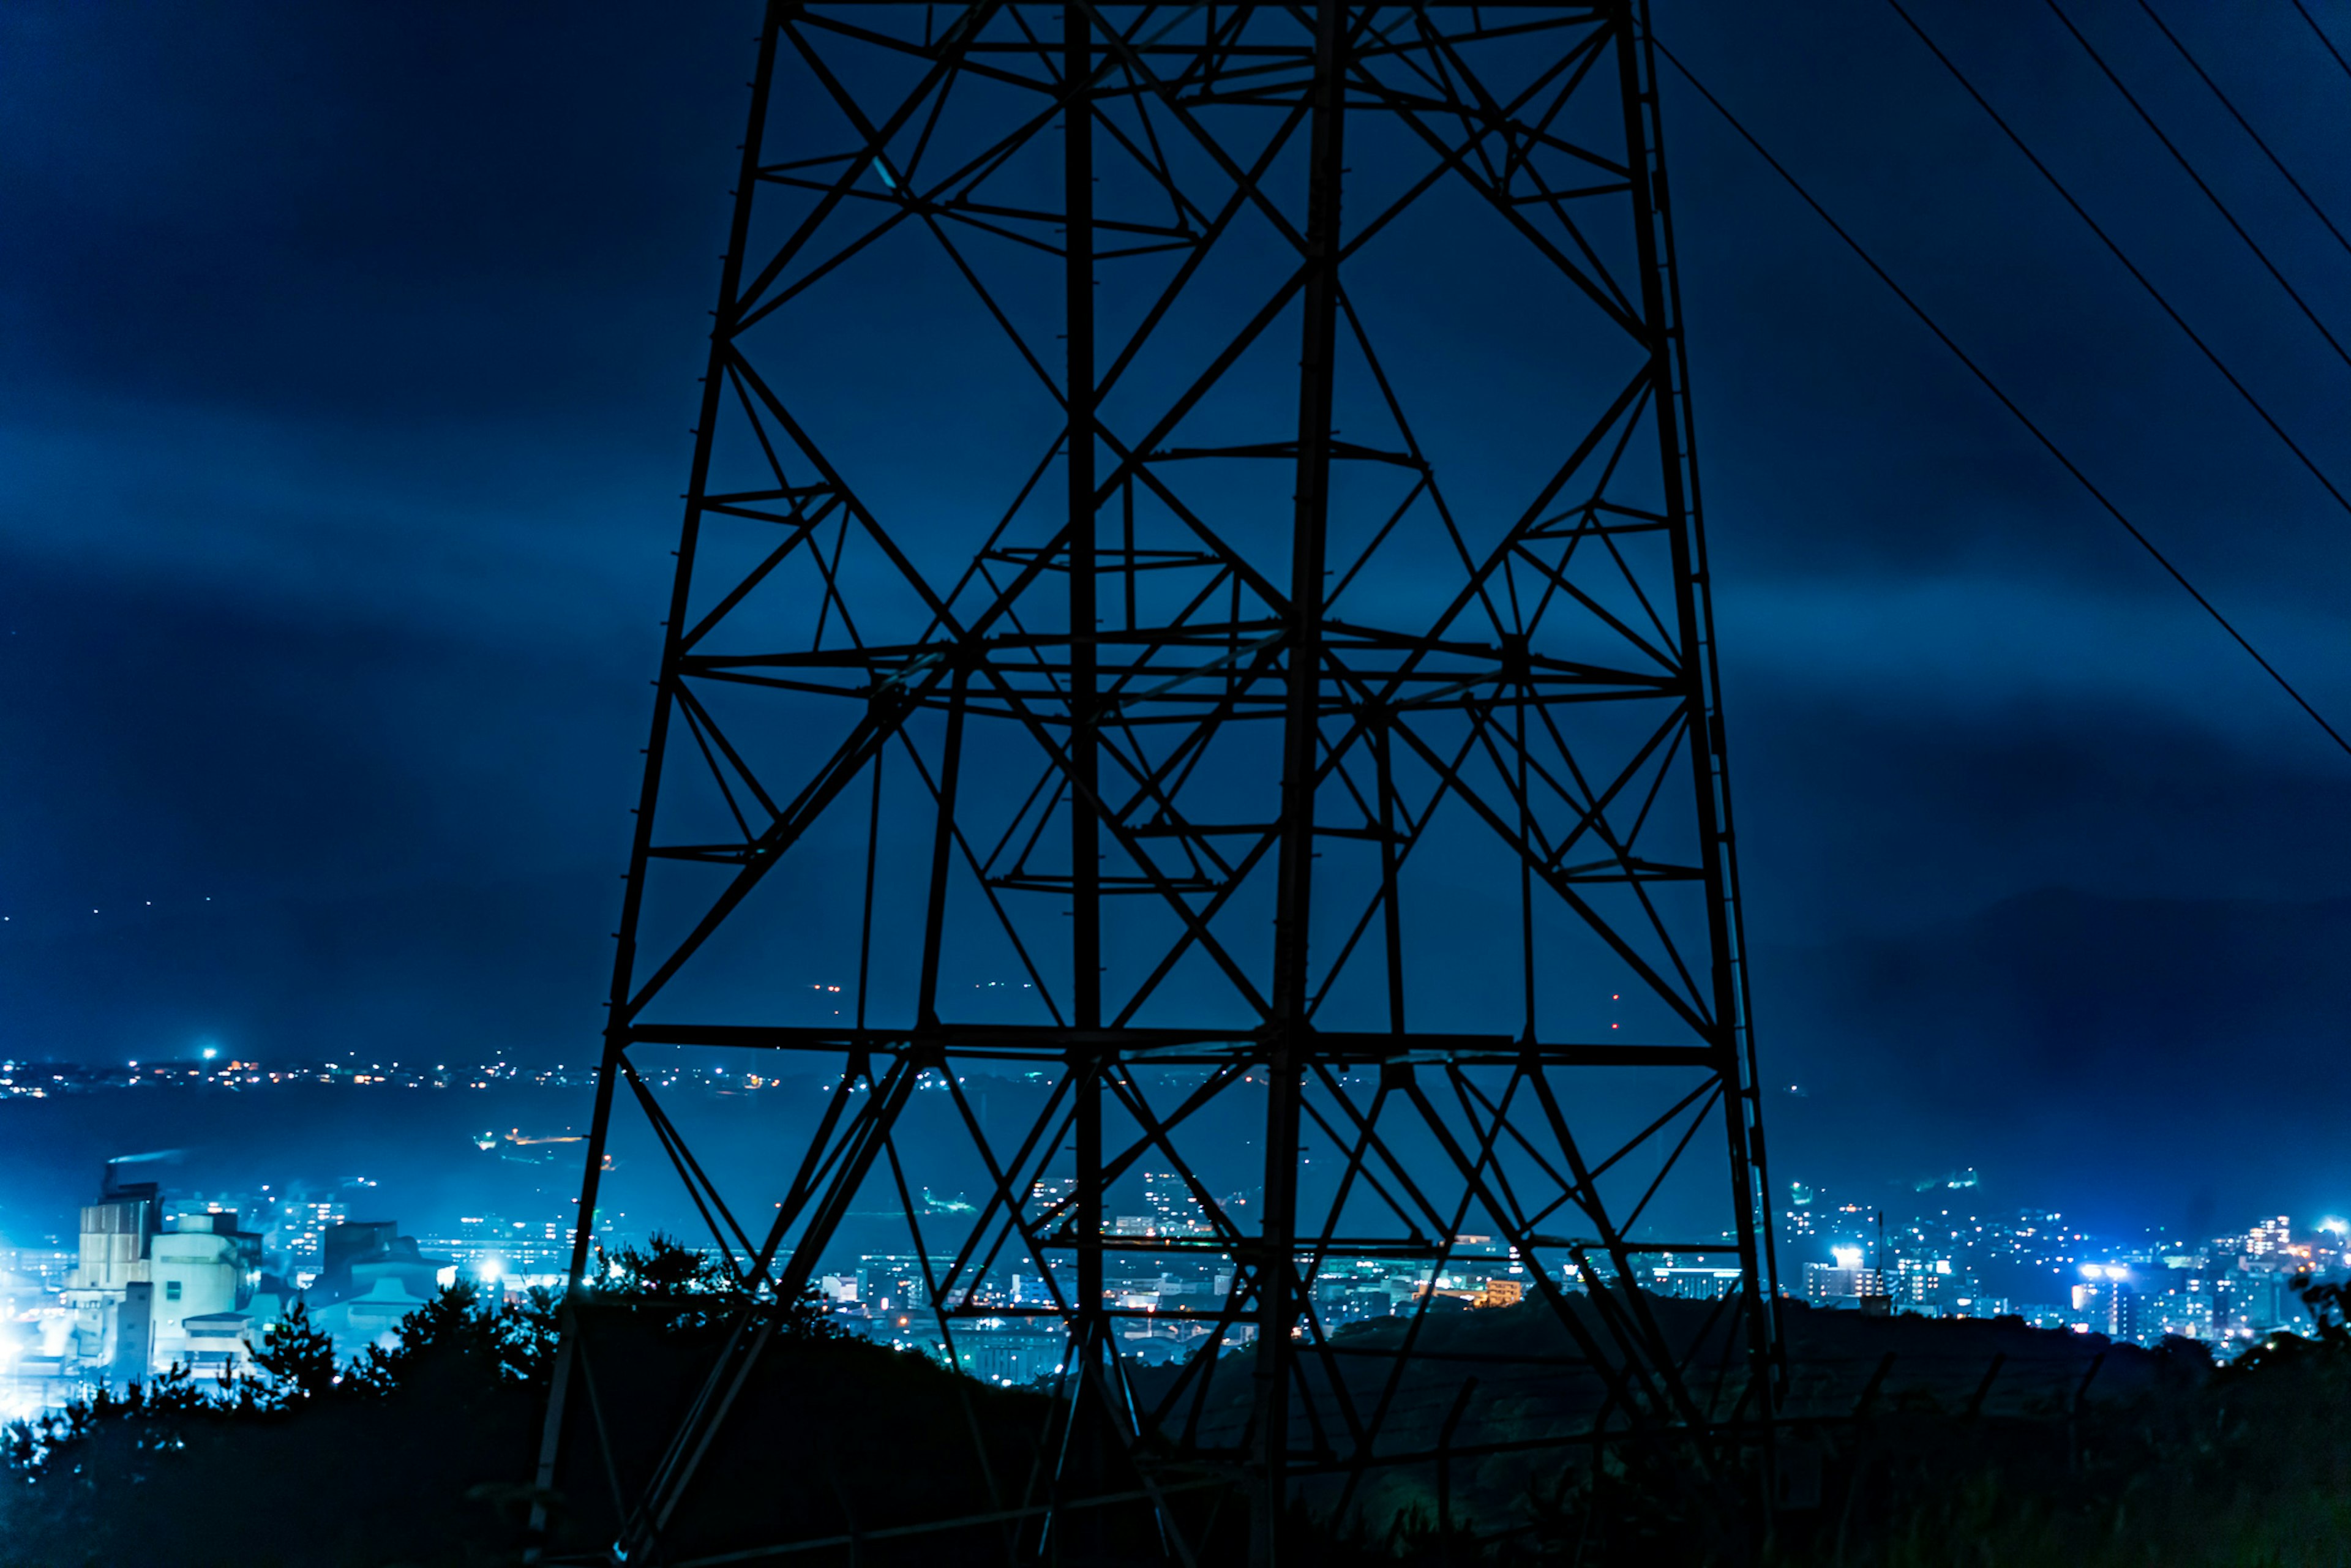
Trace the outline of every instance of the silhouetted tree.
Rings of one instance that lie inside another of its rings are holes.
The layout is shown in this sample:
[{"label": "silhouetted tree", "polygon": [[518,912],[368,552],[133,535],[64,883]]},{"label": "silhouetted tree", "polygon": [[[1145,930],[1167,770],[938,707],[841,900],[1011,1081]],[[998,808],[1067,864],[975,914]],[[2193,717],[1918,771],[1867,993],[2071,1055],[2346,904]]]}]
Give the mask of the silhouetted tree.
[{"label": "silhouetted tree", "polygon": [[339,1375],[332,1335],[314,1324],[304,1301],[298,1297],[279,1321],[266,1327],[263,1343],[253,1351],[252,1364],[268,1377],[267,1394],[279,1401],[315,1397],[332,1392]]},{"label": "silhouetted tree", "polygon": [[[600,1246],[597,1298],[607,1302],[644,1305],[655,1311],[673,1332],[694,1333],[725,1328],[747,1301],[773,1302],[775,1294],[766,1284],[750,1290],[716,1260],[665,1233],[655,1230],[642,1249],[632,1245],[608,1255]],[[825,1309],[821,1294],[810,1287],[781,1305],[778,1331],[787,1338],[807,1340],[841,1338],[848,1333]]]},{"label": "silhouetted tree", "polygon": [[666,1301],[727,1291],[734,1281],[715,1260],[664,1232],[653,1231],[642,1249],[632,1244],[609,1255],[601,1245],[596,1249],[600,1267],[595,1287],[606,1298],[636,1298]]}]

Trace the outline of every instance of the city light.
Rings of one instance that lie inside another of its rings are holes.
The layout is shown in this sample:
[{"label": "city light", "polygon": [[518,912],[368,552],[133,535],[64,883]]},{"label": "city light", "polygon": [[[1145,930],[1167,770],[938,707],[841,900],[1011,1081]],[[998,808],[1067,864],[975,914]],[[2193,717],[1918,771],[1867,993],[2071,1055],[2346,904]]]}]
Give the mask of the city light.
[{"label": "city light", "polygon": [[[2351,1267],[2351,1220],[2329,1216],[2304,1230],[2275,1216],[2203,1239],[2168,1230],[2093,1238],[2050,1209],[1969,1210],[1956,1194],[1976,1184],[1965,1170],[1902,1184],[1935,1195],[1907,1220],[1802,1181],[1788,1183],[1782,1246],[1802,1247],[1805,1260],[1782,1270],[1783,1293],[1822,1310],[2006,1322],[2122,1344],[2153,1345],[2175,1334],[2229,1352],[2304,1330],[2308,1312],[2292,1285],[2304,1275],[2331,1281]],[[133,1083],[139,1098],[276,1081],[352,1086],[353,1093],[379,1094],[385,1084],[463,1090],[474,1080],[497,1086],[580,1087],[593,1081],[586,1069],[344,1062],[280,1062],[276,1071],[198,1038],[205,1066],[165,1061],[145,1069],[0,1061],[0,1095],[105,1092]],[[1193,1325],[1228,1292],[1231,1278],[1192,1191],[1165,1172],[1134,1171],[1135,1199],[1104,1214],[1122,1239],[1201,1239],[1186,1259],[1104,1279],[1104,1297],[1148,1360],[1181,1359],[1200,1345]],[[349,1177],[328,1201],[263,1186],[257,1196],[166,1191],[165,1245],[185,1247],[182,1218],[235,1212],[260,1254],[241,1267],[267,1284],[256,1313],[274,1313],[304,1290],[315,1312],[351,1298],[352,1281],[323,1267],[325,1237],[359,1205],[380,1213],[376,1180]],[[1550,1274],[1541,1249],[1465,1234],[1450,1272],[1363,1259],[1330,1276],[1333,1294],[1317,1303],[1327,1327],[1413,1313],[1415,1302],[1470,1309],[1502,1307],[1531,1298],[1525,1273]],[[402,1290],[422,1301],[435,1288],[465,1280],[490,1303],[526,1290],[562,1291],[577,1207],[565,1215],[521,1219],[475,1206],[439,1239],[418,1226],[420,1281]],[[41,1408],[82,1385],[103,1341],[71,1321],[84,1308],[101,1322],[127,1284],[93,1282],[69,1244],[22,1250],[18,1301],[56,1302],[45,1341],[0,1311],[0,1386],[24,1379],[23,1363],[38,1361]],[[1054,1363],[1052,1272],[980,1279],[965,1309],[1010,1312],[962,1324],[952,1360],[987,1384],[1025,1386]],[[824,1309],[844,1331],[939,1361],[949,1354],[914,1322],[932,1310],[918,1259],[874,1257],[823,1279]],[[680,1062],[662,1069],[664,1086],[810,1099],[841,1086]],[[1740,1270],[1703,1258],[1668,1256],[1638,1281],[1657,1296],[1712,1300],[1738,1288]],[[577,1134],[550,1117],[542,1134],[447,1132],[486,1153],[570,1155]],[[967,1212],[967,1195],[924,1189],[925,1211]],[[1067,1198],[1067,1179],[1037,1177],[1032,1198],[1042,1208]],[[595,1227],[614,1251],[626,1243],[625,1215]],[[1256,1205],[1238,1193],[1217,1201],[1238,1219]],[[1572,1267],[1560,1274],[1570,1291],[1588,1285]]]}]

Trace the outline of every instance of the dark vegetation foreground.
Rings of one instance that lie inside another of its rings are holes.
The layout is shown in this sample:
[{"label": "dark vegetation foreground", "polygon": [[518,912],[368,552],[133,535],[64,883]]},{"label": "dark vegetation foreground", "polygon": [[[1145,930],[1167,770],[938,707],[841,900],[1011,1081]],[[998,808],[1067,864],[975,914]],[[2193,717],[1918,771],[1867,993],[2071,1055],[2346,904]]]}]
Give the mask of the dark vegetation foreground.
[{"label": "dark vegetation foreground", "polygon": [[[1774,1450],[1785,1507],[1762,1542],[1726,1537],[1708,1524],[1708,1483],[1656,1456],[1565,1457],[1501,1486],[1473,1463],[1392,1483],[1374,1519],[1290,1521],[1295,1563],[1754,1564],[1759,1568],[2338,1568],[2351,1561],[2351,1345],[2343,1286],[2310,1289],[2313,1333],[2281,1337],[2220,1368],[2179,1341],[2157,1353],[2001,1326],[1791,1312],[1792,1390],[1813,1389],[1806,1417]],[[0,1564],[449,1568],[520,1561],[554,1322],[545,1303],[486,1310],[460,1288],[412,1319],[405,1349],[336,1371],[320,1339],[294,1327],[273,1341],[269,1378],[225,1390],[174,1377],[38,1429],[16,1426],[0,1446]],[[920,1525],[983,1512],[1019,1515],[1059,1441],[1055,1402],[1037,1393],[990,1388],[887,1348],[829,1336],[813,1312],[787,1311],[785,1331],[754,1376],[659,1556],[664,1563],[828,1536],[841,1544],[766,1562],[873,1565],[1163,1561],[1148,1515],[1131,1507],[1066,1518],[1057,1539],[1040,1542],[1034,1516],[939,1532]],[[566,1497],[553,1499],[558,1555],[589,1554],[611,1539],[616,1479],[632,1495],[725,1327],[724,1297],[658,1248],[583,1319],[597,1370],[596,1400],[576,1406]],[[1242,1511],[1230,1494],[1202,1485],[1176,1499],[1205,1565],[1243,1560]],[[1102,1490],[1132,1489],[1129,1471],[1101,1477]],[[1856,1396],[1836,1381],[1858,1365]]]}]

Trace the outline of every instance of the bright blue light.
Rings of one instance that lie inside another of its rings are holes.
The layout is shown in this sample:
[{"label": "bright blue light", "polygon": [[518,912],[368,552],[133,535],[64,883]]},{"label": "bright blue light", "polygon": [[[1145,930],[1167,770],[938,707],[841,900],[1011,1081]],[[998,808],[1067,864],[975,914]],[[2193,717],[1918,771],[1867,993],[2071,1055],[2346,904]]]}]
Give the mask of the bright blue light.
[{"label": "bright blue light", "polygon": [[209,1061],[216,1058],[218,1053],[216,1048],[206,1047],[203,1050],[202,1054],[204,1060]]}]

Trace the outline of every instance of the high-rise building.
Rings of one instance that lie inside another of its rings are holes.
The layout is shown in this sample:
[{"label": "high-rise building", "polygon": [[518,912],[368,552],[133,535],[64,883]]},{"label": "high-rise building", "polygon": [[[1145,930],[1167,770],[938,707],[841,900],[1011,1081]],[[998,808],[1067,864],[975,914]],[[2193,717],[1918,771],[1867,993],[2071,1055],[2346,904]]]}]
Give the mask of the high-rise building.
[{"label": "high-rise building", "polygon": [[1155,1233],[1162,1237],[1206,1234],[1209,1231],[1202,1208],[1181,1175],[1172,1172],[1153,1172],[1144,1174],[1145,1207],[1150,1214]]},{"label": "high-rise building", "polygon": [[344,1201],[293,1197],[278,1205],[274,1249],[283,1255],[286,1267],[297,1276],[316,1276],[325,1270],[324,1239],[328,1231],[350,1218],[350,1206]]},{"label": "high-rise building", "polygon": [[1864,1249],[1855,1246],[1834,1248],[1832,1263],[1807,1263],[1804,1270],[1804,1294],[1814,1306],[1843,1307],[1856,1305],[1862,1297],[1881,1294],[1878,1270],[1863,1266]]},{"label": "high-rise building", "polygon": [[1948,1257],[1910,1254],[1896,1258],[1895,1272],[1890,1281],[1895,1311],[1943,1316],[1959,1295],[1973,1296],[1964,1278],[1954,1273],[1953,1261]]},{"label": "high-rise building", "polygon": [[2137,1341],[2143,1330],[2142,1297],[2127,1268],[2123,1265],[2083,1265],[2083,1281],[2071,1289],[2074,1322],[2118,1341]]}]

